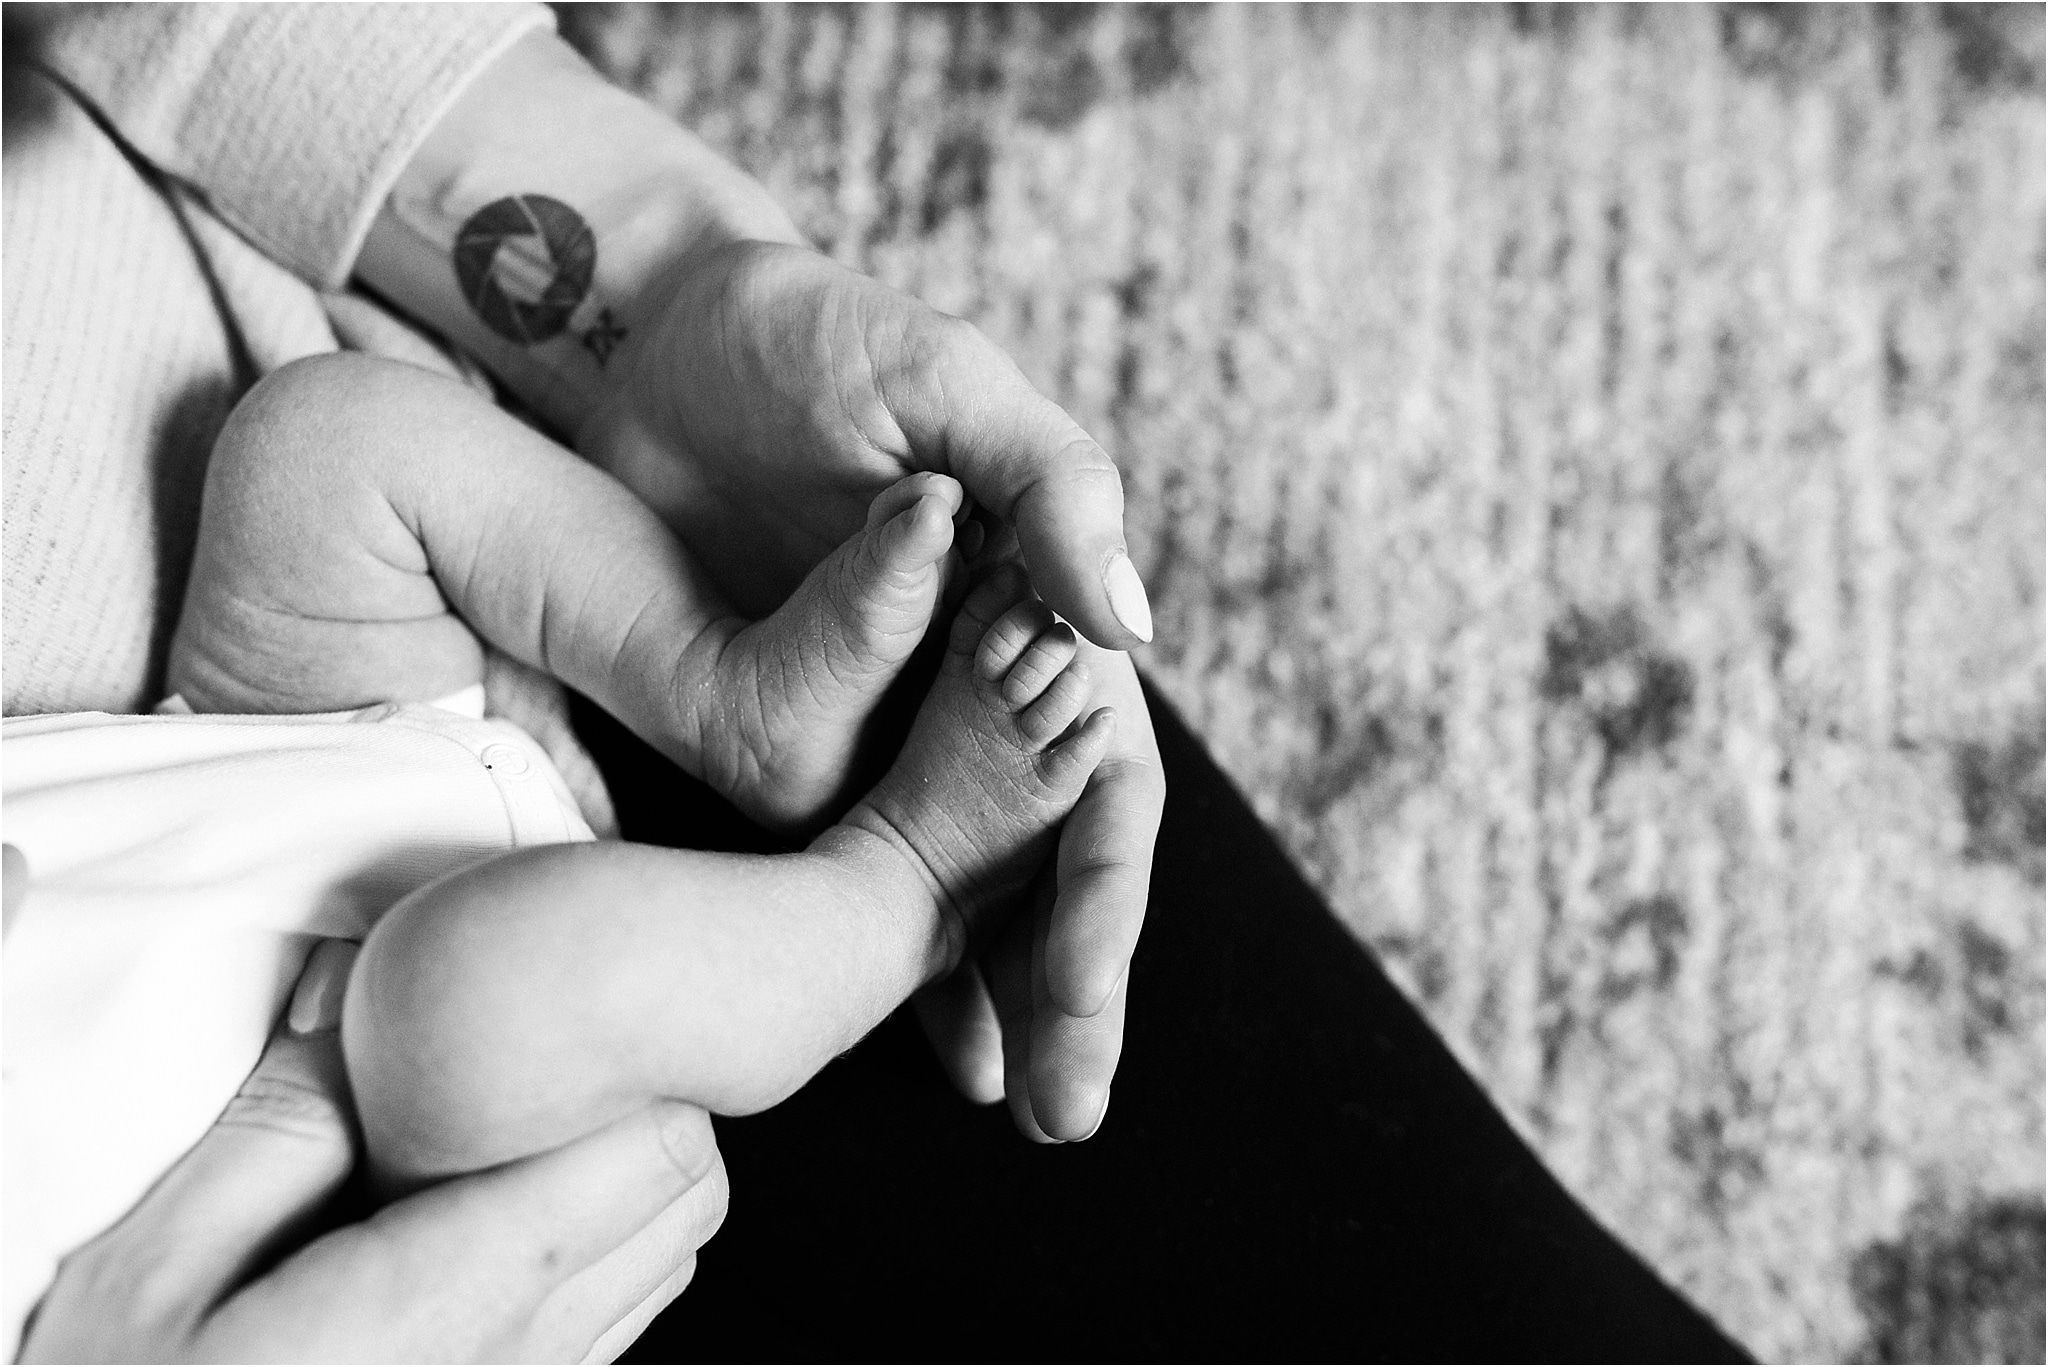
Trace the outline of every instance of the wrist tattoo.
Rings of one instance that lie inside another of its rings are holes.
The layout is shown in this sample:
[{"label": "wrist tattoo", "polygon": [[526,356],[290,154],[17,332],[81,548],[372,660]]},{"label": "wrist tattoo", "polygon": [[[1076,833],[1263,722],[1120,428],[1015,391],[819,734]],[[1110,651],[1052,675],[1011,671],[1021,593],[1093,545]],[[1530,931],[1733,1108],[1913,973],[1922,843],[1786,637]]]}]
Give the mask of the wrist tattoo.
[{"label": "wrist tattoo", "polygon": [[[595,273],[597,251],[595,234],[580,214],[563,202],[537,193],[504,197],[482,207],[463,224],[454,243],[453,262],[461,294],[478,317],[495,334],[520,346],[536,346],[569,331],[573,317],[589,296]],[[609,308],[601,308],[595,321],[579,338],[602,367],[626,335]]]},{"label": "wrist tattoo", "polygon": [[612,353],[627,334],[627,329],[617,324],[611,310],[607,307],[600,309],[596,321],[581,336],[582,343],[593,355],[601,367],[607,364]]}]

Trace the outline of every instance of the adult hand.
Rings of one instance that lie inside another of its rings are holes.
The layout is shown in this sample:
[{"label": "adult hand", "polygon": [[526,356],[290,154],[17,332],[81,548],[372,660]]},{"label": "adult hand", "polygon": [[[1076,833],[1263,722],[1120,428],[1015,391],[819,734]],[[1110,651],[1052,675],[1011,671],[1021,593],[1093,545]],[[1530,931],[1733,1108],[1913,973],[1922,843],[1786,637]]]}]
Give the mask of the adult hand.
[{"label": "adult hand", "polygon": [[[481,358],[525,402],[664,515],[734,603],[755,617],[774,609],[825,554],[861,526],[873,495],[911,471],[951,473],[1001,532],[1013,530],[1036,591],[1093,643],[1121,651],[1151,637],[1150,606],[1124,546],[1121,482],[1103,451],[976,329],[811,252],[767,191],[651,106],[611,86],[551,34],[517,41],[472,82],[413,155],[373,224],[355,268],[368,283]],[[1116,1049],[1090,1049],[1088,1067],[1057,1042],[1091,1019],[1090,1032],[1120,1039],[1117,992],[1143,917],[1150,849],[1161,805],[1157,753],[1127,661],[1098,667],[1104,701],[1120,703],[1115,747],[1061,839],[1055,900],[1043,924],[1046,1036],[1030,1045],[1033,1133],[1083,1134],[1098,1114]],[[481,213],[509,197],[532,208],[536,195],[552,202],[553,221],[589,228],[594,255],[587,283],[561,276],[552,248],[531,234],[505,236],[490,261],[490,278],[515,298],[542,277],[588,289],[564,316],[557,301],[489,312],[456,267]],[[955,984],[956,1008],[927,1010],[957,1075],[995,1067],[988,1001]]]},{"label": "adult hand", "polygon": [[[989,1003],[969,979],[927,997],[921,1013],[949,1070],[970,1096],[991,1100],[1002,1075],[1021,1128],[1032,1137],[1085,1138],[1098,1123],[1120,1049],[1122,985],[1145,913],[1151,851],[1165,792],[1154,738],[1129,657],[1114,653],[1151,637],[1150,607],[1124,547],[1121,482],[1107,455],[977,330],[808,250],[778,243],[736,242],[687,255],[660,288],[667,303],[640,306],[645,323],[610,363],[606,392],[577,433],[578,449],[624,481],[668,519],[732,600],[755,614],[773,609],[811,567],[860,526],[879,489],[917,469],[953,475],[1006,539],[1011,532],[1036,592],[1086,636],[1098,703],[1116,706],[1119,726],[1110,752],[1062,832],[1053,900],[1031,919],[1031,971],[991,975],[1021,992]],[[988,1022],[1007,1012],[1003,1066]]]},{"label": "adult hand", "polygon": [[118,1224],[64,1260],[28,1331],[23,1360],[383,1361],[572,1359],[618,1351],[688,1280],[697,1247],[714,1233],[725,1209],[726,1182],[705,1114],[677,1103],[650,1108],[562,1149],[427,1189],[299,1246],[351,1172],[358,1156],[335,1023],[352,948],[331,941],[315,952],[281,1031],[219,1121]]},{"label": "adult hand", "polygon": [[978,505],[1015,530],[1035,591],[1092,642],[1125,650],[1150,640],[1152,624],[1145,592],[1125,549],[1120,478],[1108,456],[1063,410],[1035,390],[1008,357],[971,326],[801,246],[742,240],[688,255],[660,287],[667,300],[614,360],[605,396],[577,435],[578,449],[622,478],[671,522],[736,602],[759,615],[778,605],[807,570],[861,526],[869,501],[880,488],[916,470],[936,470],[959,479]]},{"label": "adult hand", "polygon": [[[817,255],[763,187],[649,105],[610,85],[554,35],[536,32],[512,44],[466,87],[409,159],[370,228],[354,268],[368,284],[476,354],[534,409],[666,515],[739,605],[764,616],[825,553],[859,527],[871,496],[902,475],[922,468],[956,475],[974,499],[1017,530],[1034,585],[1046,602],[1098,645],[1129,650],[1152,634],[1146,595],[1124,547],[1121,490],[1114,464],[1066,413],[1032,388],[1013,363],[971,326]],[[579,245],[573,262],[556,260],[552,234]],[[545,205],[552,229],[542,233],[532,215]]]}]

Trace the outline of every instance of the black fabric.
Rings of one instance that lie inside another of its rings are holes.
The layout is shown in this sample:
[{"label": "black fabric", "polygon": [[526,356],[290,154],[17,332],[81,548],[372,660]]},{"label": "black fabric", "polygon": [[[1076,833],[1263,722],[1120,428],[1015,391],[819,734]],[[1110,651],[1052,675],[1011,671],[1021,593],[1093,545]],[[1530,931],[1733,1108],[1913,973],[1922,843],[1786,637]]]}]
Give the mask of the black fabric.
[{"label": "black fabric", "polygon": [[[1145,934],[1132,968],[1126,1048],[1103,1129],[1088,1143],[1037,1147],[1017,1136],[1003,1107],[972,1108],[949,1089],[907,1009],[782,1106],[762,1116],[717,1123],[733,1189],[727,1224],[702,1253],[694,1284],[644,1335],[625,1360],[1607,1360],[1632,1362],[1745,1360],[1743,1351],[1608,1235],[1558,1186],[1400,992],[1329,911],[1187,728],[1156,695],[1151,698],[1169,783]],[[774,846],[718,800],[587,706],[577,721],[612,784],[628,839],[764,850]]]}]

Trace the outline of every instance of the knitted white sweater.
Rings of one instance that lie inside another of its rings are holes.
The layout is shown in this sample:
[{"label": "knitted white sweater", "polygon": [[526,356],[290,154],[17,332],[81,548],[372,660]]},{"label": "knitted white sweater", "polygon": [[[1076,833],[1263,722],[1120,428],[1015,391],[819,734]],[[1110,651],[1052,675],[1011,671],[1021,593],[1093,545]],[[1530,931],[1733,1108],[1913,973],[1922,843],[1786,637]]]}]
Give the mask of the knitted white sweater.
[{"label": "knitted white sweater", "polygon": [[341,293],[369,225],[405,163],[466,82],[515,39],[551,18],[540,6],[334,5],[67,6],[32,24],[31,43],[10,31],[0,301],[4,316],[4,370],[0,370],[1,685],[6,713],[146,710],[161,694],[164,656],[190,558],[206,455],[230,407],[258,376],[294,358],[350,344],[450,366],[431,343],[361,297]]}]

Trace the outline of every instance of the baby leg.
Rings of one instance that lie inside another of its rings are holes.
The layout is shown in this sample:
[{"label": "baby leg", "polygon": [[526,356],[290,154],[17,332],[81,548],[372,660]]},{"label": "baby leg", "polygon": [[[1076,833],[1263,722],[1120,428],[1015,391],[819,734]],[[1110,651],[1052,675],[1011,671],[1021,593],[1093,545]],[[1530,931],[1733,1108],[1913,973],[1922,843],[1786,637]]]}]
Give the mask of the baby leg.
[{"label": "baby leg", "polygon": [[430,701],[482,680],[484,641],[606,699],[630,624],[641,611],[688,642],[726,610],[668,531],[621,486],[457,382],[405,364],[345,353],[303,360],[264,378],[235,409],[211,455],[194,564],[169,660],[168,683],[199,711],[288,712],[339,710],[381,701]]},{"label": "baby leg", "polygon": [[209,461],[195,556],[167,666],[167,685],[200,712],[293,713],[343,710],[381,701],[432,701],[483,679],[483,647],[437,586],[414,520],[387,493],[395,466],[425,465],[447,450],[459,465],[462,446],[491,442],[491,426],[468,412],[483,405],[459,385],[422,371],[405,383],[448,398],[444,422],[421,421],[428,413],[394,413],[387,404],[388,376],[406,367],[359,357],[334,355],[290,365],[260,382],[231,413]]},{"label": "baby leg", "polygon": [[757,818],[785,826],[813,821],[841,787],[863,725],[922,637],[936,604],[962,491],[943,475],[912,475],[877,497],[867,526],[827,557],[776,615],[752,625],[736,615],[669,530],[625,488],[458,384],[413,367],[345,353],[297,363],[263,380],[235,411],[212,456],[195,564],[170,659],[170,685],[199,711],[306,712],[443,697],[482,677],[479,638],[583,691],[688,770],[701,775]]},{"label": "baby leg", "polygon": [[367,941],[350,986],[342,1023],[350,1075],[374,1164],[385,1180],[404,1185],[557,1146],[661,1094],[730,1114],[773,1106],[866,1033],[916,988],[956,965],[979,916],[1026,879],[1100,758],[1114,723],[1105,711],[1076,726],[1087,696],[1068,633],[1010,577],[972,593],[951,636],[946,660],[897,763],[873,793],[801,854],[765,858],[612,844],[547,847],[496,859],[424,889],[389,912]]}]

